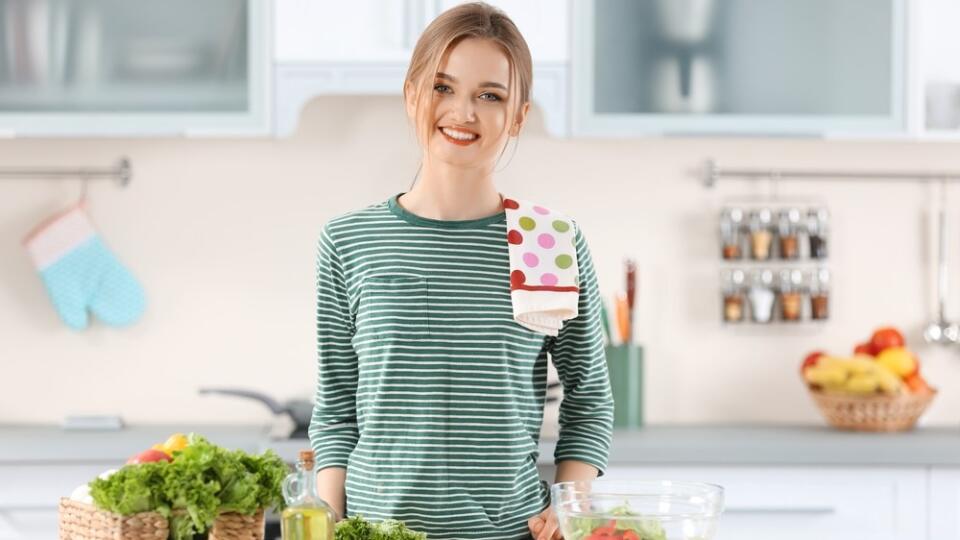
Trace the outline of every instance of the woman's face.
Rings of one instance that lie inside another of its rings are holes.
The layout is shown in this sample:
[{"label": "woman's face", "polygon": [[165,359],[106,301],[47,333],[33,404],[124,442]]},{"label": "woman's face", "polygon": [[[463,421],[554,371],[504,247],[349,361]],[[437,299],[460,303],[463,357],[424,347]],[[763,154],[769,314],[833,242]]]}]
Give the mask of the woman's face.
[{"label": "woman's face", "polygon": [[[448,50],[433,81],[433,93],[432,124],[427,147],[431,159],[440,160],[452,165],[469,167],[484,166],[492,167],[510,136],[517,136],[525,118],[529,103],[524,104],[510,129],[504,128],[511,119],[510,66],[507,56],[492,41],[467,37]],[[413,102],[408,102],[408,114],[414,115]]]}]

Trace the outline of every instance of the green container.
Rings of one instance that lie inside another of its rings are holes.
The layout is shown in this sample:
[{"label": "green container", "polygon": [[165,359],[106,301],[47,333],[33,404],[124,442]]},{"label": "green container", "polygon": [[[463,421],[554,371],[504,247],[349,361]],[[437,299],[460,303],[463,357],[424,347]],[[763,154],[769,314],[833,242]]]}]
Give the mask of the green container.
[{"label": "green container", "polygon": [[620,429],[635,429],[643,426],[643,350],[641,345],[607,345],[605,349],[606,358],[613,396],[615,402],[614,427]]}]

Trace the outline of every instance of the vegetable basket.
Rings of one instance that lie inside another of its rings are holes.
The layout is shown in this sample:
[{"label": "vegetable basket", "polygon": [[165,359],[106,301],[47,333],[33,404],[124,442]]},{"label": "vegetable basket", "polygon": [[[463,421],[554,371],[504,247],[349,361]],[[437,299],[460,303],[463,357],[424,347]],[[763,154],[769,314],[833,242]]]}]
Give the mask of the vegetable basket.
[{"label": "vegetable basket", "polygon": [[810,389],[810,395],[829,424],[836,428],[857,431],[884,432],[905,431],[913,428],[936,394],[936,390],[932,388],[930,392],[895,395],[880,395],[860,396],[826,392]]},{"label": "vegetable basket", "polygon": [[[157,512],[143,512],[125,516],[99,509],[92,505],[62,497],[59,507],[59,540],[166,540],[169,536],[170,525],[167,519]],[[262,508],[252,515],[245,515],[233,512],[219,513],[206,539],[211,540],[263,540],[265,535],[265,521],[264,512]]]}]

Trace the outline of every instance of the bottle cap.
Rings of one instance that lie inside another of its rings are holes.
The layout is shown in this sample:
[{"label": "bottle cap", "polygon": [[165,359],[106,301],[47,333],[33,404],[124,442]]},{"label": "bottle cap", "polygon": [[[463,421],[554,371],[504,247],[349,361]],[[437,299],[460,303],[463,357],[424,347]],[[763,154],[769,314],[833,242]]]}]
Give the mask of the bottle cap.
[{"label": "bottle cap", "polygon": [[301,450],[299,453],[299,460],[304,462],[305,466],[309,469],[313,467],[315,461],[314,452],[311,448],[311,450]]}]

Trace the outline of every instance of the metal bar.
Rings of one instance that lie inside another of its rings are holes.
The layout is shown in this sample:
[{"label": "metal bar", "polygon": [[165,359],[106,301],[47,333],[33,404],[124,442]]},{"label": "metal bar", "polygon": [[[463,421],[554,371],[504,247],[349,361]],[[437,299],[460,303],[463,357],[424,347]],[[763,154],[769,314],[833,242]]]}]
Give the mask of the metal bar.
[{"label": "metal bar", "polygon": [[132,175],[130,160],[125,157],[120,159],[116,166],[110,169],[90,168],[78,168],[74,169],[66,168],[0,168],[0,179],[34,179],[38,178],[53,179],[67,178],[90,179],[113,179],[119,182],[122,187],[126,187],[130,182]]},{"label": "metal bar", "polygon": [[703,180],[705,186],[709,188],[714,186],[721,177],[753,179],[757,178],[780,179],[793,179],[800,178],[817,180],[818,179],[890,180],[923,181],[955,181],[960,180],[960,171],[881,171],[859,170],[796,170],[771,168],[767,169],[732,169],[722,168],[712,159],[706,161]]}]

